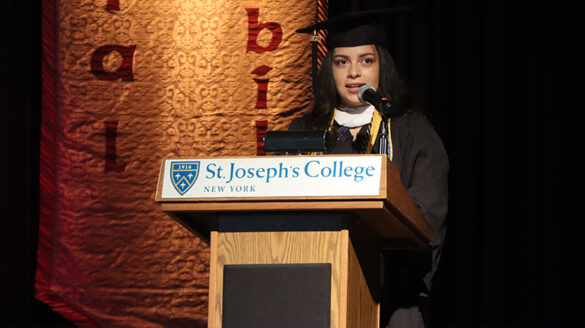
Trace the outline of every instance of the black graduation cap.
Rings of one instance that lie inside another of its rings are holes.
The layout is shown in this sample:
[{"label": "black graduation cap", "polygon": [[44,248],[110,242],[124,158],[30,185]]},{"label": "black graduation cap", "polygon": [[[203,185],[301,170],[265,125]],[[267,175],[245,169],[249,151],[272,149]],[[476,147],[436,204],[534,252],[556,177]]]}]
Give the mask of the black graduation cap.
[{"label": "black graduation cap", "polygon": [[[403,13],[412,10],[408,7],[392,8],[345,13],[297,30],[296,33],[309,33],[315,36],[318,30],[327,30],[326,47],[330,50],[337,47],[349,47],[373,44],[381,45],[387,47],[388,41],[386,30],[383,20],[391,15]],[[317,46],[318,38],[313,37],[312,42],[312,67],[313,85],[314,93],[317,94],[316,85],[315,85],[317,69]]]},{"label": "black graduation cap", "polygon": [[382,20],[389,15],[402,13],[411,10],[407,7],[401,7],[399,8],[392,8],[377,10],[371,10],[356,12],[352,12],[340,15],[297,30],[296,33],[313,33],[319,30],[328,30],[326,44],[328,49],[332,49],[336,47],[348,47],[372,44],[387,45],[386,30]]}]

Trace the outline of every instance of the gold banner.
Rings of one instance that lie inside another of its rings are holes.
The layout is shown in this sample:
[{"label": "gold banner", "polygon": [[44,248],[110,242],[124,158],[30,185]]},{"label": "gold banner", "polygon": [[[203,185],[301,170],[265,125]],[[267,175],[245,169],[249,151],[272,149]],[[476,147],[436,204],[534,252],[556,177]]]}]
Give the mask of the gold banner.
[{"label": "gold banner", "polygon": [[57,121],[56,206],[50,289],[60,298],[81,314],[103,326],[153,327],[160,326],[197,326],[206,322],[209,253],[207,246],[161,211],[154,200],[159,165],[164,157],[243,155],[252,156],[257,152],[257,121],[267,120],[268,129],[285,129],[292,118],[308,111],[312,103],[310,92],[310,36],[295,34],[296,29],[314,22],[316,4],[314,0],[280,1],[171,0],[167,1],[127,0],[57,0]]}]

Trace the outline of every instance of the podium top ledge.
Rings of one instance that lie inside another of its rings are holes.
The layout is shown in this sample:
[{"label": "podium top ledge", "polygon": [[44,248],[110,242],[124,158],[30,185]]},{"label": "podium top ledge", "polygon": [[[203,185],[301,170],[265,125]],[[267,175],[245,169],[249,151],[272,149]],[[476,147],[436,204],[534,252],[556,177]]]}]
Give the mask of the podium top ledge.
[{"label": "podium top ledge", "polygon": [[211,213],[241,211],[345,210],[354,211],[364,218],[382,237],[394,235],[393,228],[398,226],[390,221],[397,222],[415,235],[422,245],[427,244],[433,238],[432,229],[408,194],[401,182],[399,172],[393,163],[385,155],[370,155],[275,156],[247,157],[187,158],[171,158],[162,160],[156,195],[156,200],[164,211],[176,218],[184,213]]}]

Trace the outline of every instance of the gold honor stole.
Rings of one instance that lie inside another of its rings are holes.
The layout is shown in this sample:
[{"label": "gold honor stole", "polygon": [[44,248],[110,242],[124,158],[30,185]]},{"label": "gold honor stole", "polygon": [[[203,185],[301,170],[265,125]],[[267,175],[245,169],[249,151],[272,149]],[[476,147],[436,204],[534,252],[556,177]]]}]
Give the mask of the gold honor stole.
[{"label": "gold honor stole", "polygon": [[[368,130],[369,130],[369,140],[367,145],[366,154],[371,153],[377,137],[380,127],[382,120],[381,115],[378,110],[375,110],[372,117],[371,126]],[[391,122],[390,117],[387,122],[388,126],[388,150],[387,154],[388,158],[392,161],[393,155],[393,148],[391,134]],[[335,118],[335,113],[338,109],[336,107],[331,121],[329,131],[331,131]]]}]

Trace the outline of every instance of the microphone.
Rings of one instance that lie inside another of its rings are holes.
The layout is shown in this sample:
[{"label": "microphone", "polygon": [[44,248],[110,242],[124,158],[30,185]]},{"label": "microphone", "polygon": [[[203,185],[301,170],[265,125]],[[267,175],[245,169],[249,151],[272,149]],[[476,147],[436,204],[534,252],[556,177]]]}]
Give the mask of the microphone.
[{"label": "microphone", "polygon": [[392,105],[391,101],[386,98],[381,97],[377,92],[373,86],[369,85],[364,85],[359,88],[357,95],[360,102],[372,104],[374,107],[380,111],[383,117],[389,117],[391,113],[392,109]]}]

